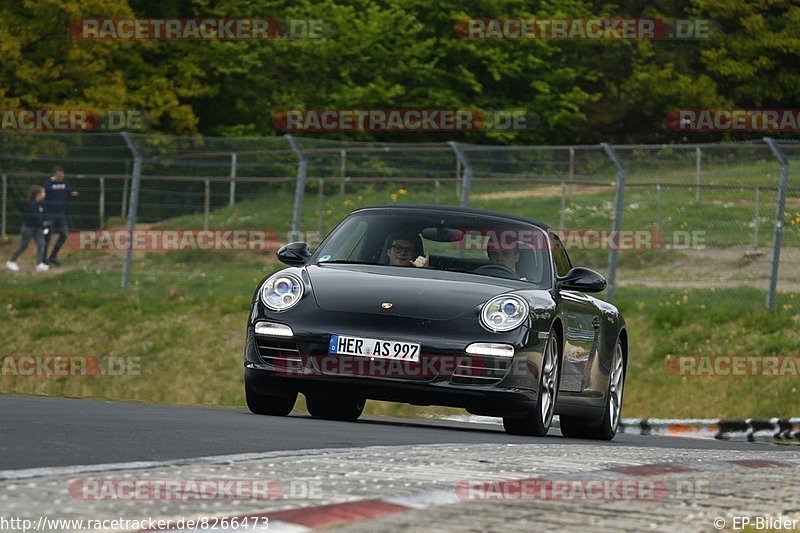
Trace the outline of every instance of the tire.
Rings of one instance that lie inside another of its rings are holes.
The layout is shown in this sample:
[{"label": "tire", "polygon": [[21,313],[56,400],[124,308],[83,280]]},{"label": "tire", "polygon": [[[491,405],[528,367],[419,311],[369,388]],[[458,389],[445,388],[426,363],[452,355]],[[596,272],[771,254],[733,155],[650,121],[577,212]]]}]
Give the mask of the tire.
[{"label": "tire", "polygon": [[609,386],[603,418],[599,422],[570,416],[561,416],[560,421],[562,436],[570,438],[578,438],[600,440],[612,440],[616,434],[621,417],[625,376],[625,367],[622,346],[618,338],[614,351],[609,379]]},{"label": "tire", "polygon": [[359,418],[363,411],[366,401],[364,398],[349,397],[339,398],[333,398],[329,396],[319,395],[306,395],[306,407],[312,417],[332,420],[354,422]]},{"label": "tire", "polygon": [[250,386],[245,383],[245,393],[247,406],[252,413],[260,415],[285,416],[291,412],[295,404],[297,397],[297,392],[286,395],[264,395],[255,393]]},{"label": "tire", "polygon": [[559,338],[554,329],[551,329],[544,351],[542,368],[539,379],[538,395],[536,407],[530,411],[522,418],[515,418],[503,417],[503,424],[506,432],[510,434],[532,436],[545,436],[549,429],[553,418],[560,380],[561,359]]}]

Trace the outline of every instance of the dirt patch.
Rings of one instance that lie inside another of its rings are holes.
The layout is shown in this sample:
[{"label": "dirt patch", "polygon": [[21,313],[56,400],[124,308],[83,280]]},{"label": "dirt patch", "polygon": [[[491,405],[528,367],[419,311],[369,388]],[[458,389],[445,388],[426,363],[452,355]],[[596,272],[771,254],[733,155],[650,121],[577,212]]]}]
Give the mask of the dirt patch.
[{"label": "dirt patch", "polygon": [[[558,197],[562,195],[562,187],[557,185],[543,186],[532,189],[501,191],[490,193],[476,194],[470,195],[471,199],[480,200],[496,200],[537,197],[543,198],[550,197]],[[587,185],[580,185],[568,184],[566,187],[566,193],[570,196],[578,194],[586,195],[607,192],[612,188],[607,186]]]},{"label": "dirt patch", "polygon": [[[755,251],[752,247],[741,246],[724,248],[708,248],[700,250],[682,250],[670,259],[668,264],[640,270],[620,267],[617,276],[621,285],[631,285],[638,284],[656,287],[688,287],[695,288],[749,286],[767,289],[770,277],[772,253],[771,248],[760,248]],[[800,291],[800,247],[784,247],[781,251],[779,270],[778,291]]]}]

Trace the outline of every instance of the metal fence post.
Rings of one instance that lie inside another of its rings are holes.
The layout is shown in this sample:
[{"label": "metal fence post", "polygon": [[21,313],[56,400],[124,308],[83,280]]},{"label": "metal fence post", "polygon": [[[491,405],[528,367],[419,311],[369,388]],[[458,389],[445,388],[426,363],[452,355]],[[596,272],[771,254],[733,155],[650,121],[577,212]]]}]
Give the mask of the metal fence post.
[{"label": "metal fence post", "polygon": [[566,185],[562,180],[561,185],[561,203],[559,221],[559,231],[563,231],[564,229],[565,216],[567,197],[567,187]]},{"label": "metal fence post", "polygon": [[754,235],[753,246],[754,250],[757,250],[759,246],[760,206],[760,187],[756,185],[755,190],[755,202],[754,225]]},{"label": "metal fence post", "polygon": [[237,172],[237,155],[235,152],[231,154],[230,183],[229,198],[229,206],[233,206],[235,203],[236,180]]},{"label": "metal fence post", "polygon": [[460,199],[461,197],[461,161],[457,156],[456,158],[455,180],[456,182],[456,197]]},{"label": "metal fence post", "polygon": [[657,183],[656,187],[655,198],[656,203],[655,216],[655,226],[657,231],[661,232],[661,185]]},{"label": "metal fence post", "polygon": [[131,180],[131,188],[128,212],[127,228],[128,236],[123,265],[121,284],[122,290],[127,290],[129,286],[131,273],[132,251],[132,245],[136,222],[141,178],[142,162],[142,157],[139,151],[131,139],[128,132],[120,132],[134,158]]},{"label": "metal fence post", "polygon": [[210,211],[210,204],[211,190],[210,179],[206,178],[204,181],[204,196],[203,227],[204,231],[208,231],[209,227]]},{"label": "metal fence post", "polygon": [[0,208],[1,212],[0,221],[0,237],[3,242],[7,242],[8,238],[7,229],[7,178],[6,174],[2,174],[2,199],[0,200],[2,207]]},{"label": "metal fence post", "polygon": [[299,145],[291,134],[283,135],[298,158],[298,164],[295,193],[291,231],[289,241],[295,241],[300,239],[300,227],[302,223],[302,216],[304,199],[307,168],[307,158]]},{"label": "metal fence post", "polygon": [[700,200],[700,192],[701,170],[701,148],[698,146],[696,146],[696,174],[695,179],[696,185],[695,198],[695,202],[699,204]]},{"label": "metal fence post", "polygon": [[568,176],[568,180],[571,181],[574,179],[574,163],[575,151],[574,147],[569,147],[569,153]]},{"label": "metal fence post", "polygon": [[102,230],[104,229],[105,210],[105,178],[101,176],[99,179],[99,229]]},{"label": "metal fence post", "polygon": [[775,140],[769,137],[765,137],[764,140],[767,144],[781,165],[781,174],[776,211],[772,248],[771,270],[769,288],[766,301],[766,308],[770,310],[774,309],[775,303],[780,255],[784,212],[788,185],[789,162],[785,155]]},{"label": "metal fence post", "polygon": [[345,192],[345,187],[347,167],[347,152],[343,148],[340,152],[341,159],[340,166],[340,179],[341,177],[339,194],[344,196]]},{"label": "metal fence post", "polygon": [[612,234],[614,239],[609,255],[607,286],[607,300],[613,301],[615,285],[615,281],[618,257],[619,234],[621,227],[626,171],[622,162],[613,147],[607,143],[601,143],[602,147],[617,169],[616,193],[615,206],[615,213],[612,230]]},{"label": "metal fence post", "polygon": [[127,217],[127,205],[129,190],[129,176],[131,172],[130,162],[126,160],[126,176],[123,180],[123,188],[121,202],[121,212],[120,217],[124,219]]},{"label": "metal fence post", "polygon": [[125,177],[123,180],[123,186],[121,204],[121,208],[120,217],[124,219],[127,217],[127,206],[129,191],[129,178]]},{"label": "metal fence post", "polygon": [[318,182],[317,212],[317,230],[320,235],[322,235],[322,225],[324,209],[324,179],[319,177]]},{"label": "metal fence post", "polygon": [[454,141],[449,141],[448,143],[453,150],[457,159],[461,164],[461,168],[463,168],[463,173],[461,177],[461,192],[460,205],[464,207],[468,206],[469,202],[472,174],[472,168],[470,162],[462,148]]}]

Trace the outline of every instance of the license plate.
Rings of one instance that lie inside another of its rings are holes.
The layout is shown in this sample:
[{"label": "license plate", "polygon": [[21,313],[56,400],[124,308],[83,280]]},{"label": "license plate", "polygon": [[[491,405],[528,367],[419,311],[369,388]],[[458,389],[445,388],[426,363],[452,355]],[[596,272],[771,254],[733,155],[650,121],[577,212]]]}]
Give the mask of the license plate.
[{"label": "license plate", "polygon": [[359,356],[401,360],[415,362],[419,362],[420,354],[420,344],[367,338],[355,337],[333,334],[329,346],[329,354]]}]

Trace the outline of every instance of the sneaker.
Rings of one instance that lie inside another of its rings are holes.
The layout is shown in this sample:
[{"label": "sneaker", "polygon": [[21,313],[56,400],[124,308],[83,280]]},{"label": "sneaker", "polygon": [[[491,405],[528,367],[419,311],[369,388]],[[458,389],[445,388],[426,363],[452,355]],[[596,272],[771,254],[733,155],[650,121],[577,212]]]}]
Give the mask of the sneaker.
[{"label": "sneaker", "polygon": [[45,263],[49,265],[58,267],[61,266],[59,261],[58,260],[54,258],[50,258],[50,259],[45,262]]},{"label": "sneaker", "polygon": [[47,264],[43,263],[39,263],[36,267],[36,271],[39,272],[45,272],[50,270],[50,266]]},{"label": "sneaker", "polygon": [[6,268],[13,272],[19,272],[20,269],[16,262],[11,261],[7,261],[6,264]]}]

